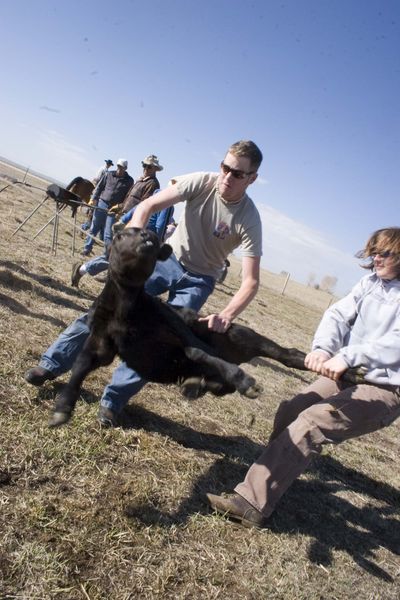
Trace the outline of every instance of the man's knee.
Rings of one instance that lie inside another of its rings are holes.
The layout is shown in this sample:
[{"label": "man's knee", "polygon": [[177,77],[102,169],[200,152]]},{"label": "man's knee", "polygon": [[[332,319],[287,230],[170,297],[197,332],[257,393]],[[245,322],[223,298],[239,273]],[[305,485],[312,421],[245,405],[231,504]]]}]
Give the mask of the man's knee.
[{"label": "man's knee", "polygon": [[274,440],[294,419],[292,415],[292,411],[290,409],[290,401],[284,399],[280,404],[276,412],[274,419],[273,430],[270,436],[269,442]]},{"label": "man's knee", "polygon": [[277,437],[282,431],[298,418],[301,413],[321,401],[321,397],[315,393],[308,393],[304,394],[298,394],[291,399],[282,401],[278,408],[275,416],[273,430],[270,437],[270,441]]}]

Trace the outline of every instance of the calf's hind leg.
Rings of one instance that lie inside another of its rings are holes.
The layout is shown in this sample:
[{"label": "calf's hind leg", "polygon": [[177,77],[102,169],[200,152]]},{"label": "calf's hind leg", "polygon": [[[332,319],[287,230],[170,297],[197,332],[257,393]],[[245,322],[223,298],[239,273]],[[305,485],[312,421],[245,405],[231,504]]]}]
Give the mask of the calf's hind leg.
[{"label": "calf's hind leg", "polygon": [[116,355],[116,351],[112,343],[107,344],[102,339],[99,344],[94,337],[89,337],[73,366],[70,379],[57,397],[53,413],[49,421],[49,427],[58,427],[68,422],[71,417],[77,401],[79,397],[80,390],[83,382],[89,373],[97,369],[98,367],[110,364]]},{"label": "calf's hind leg", "polygon": [[247,375],[241,368],[236,365],[214,356],[212,356],[200,349],[195,347],[185,347],[184,349],[186,356],[198,364],[203,364],[215,374],[216,373],[221,377],[222,381],[227,387],[226,389],[232,388],[238,391],[242,394],[250,398],[257,398],[262,390],[262,389],[251,376]]},{"label": "calf's hind leg", "polygon": [[196,376],[196,375],[184,378],[180,383],[180,389],[182,394],[187,398],[192,400],[202,397],[206,392],[210,392],[215,396],[222,396],[236,391],[235,387],[230,384],[228,385],[218,374],[212,373],[211,375],[207,374],[204,376]]}]

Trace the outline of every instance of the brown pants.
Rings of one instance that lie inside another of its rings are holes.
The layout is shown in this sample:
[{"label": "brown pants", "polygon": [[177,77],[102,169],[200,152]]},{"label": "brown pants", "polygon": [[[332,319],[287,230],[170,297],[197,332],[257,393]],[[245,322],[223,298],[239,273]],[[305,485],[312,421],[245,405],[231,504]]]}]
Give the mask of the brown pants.
[{"label": "brown pants", "polygon": [[400,414],[400,395],[397,388],[388,389],[368,385],[346,386],[324,377],[321,377],[301,393],[288,401],[282,402],[276,414],[273,431],[269,442],[265,450],[248,471],[244,481],[236,486],[235,491],[267,517],[271,514],[280,498],[296,478],[303,472],[310,462],[313,453],[320,453],[322,444],[331,443],[338,444],[345,440],[378,430],[392,423]]}]

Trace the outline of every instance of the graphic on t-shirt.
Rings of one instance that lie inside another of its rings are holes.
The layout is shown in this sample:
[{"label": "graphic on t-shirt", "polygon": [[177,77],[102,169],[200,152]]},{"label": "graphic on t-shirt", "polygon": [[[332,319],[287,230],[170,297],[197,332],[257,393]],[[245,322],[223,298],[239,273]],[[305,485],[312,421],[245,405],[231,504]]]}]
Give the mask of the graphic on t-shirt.
[{"label": "graphic on t-shirt", "polygon": [[223,239],[230,234],[230,230],[229,226],[225,222],[221,221],[216,228],[213,233],[214,236],[220,239]]}]

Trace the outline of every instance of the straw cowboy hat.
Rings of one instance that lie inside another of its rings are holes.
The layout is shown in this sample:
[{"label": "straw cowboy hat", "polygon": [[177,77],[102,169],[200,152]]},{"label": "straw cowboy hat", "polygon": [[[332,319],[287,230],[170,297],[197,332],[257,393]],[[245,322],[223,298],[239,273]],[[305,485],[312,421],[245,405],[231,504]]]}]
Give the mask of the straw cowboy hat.
[{"label": "straw cowboy hat", "polygon": [[156,168],[156,171],[162,171],[164,167],[160,165],[158,159],[156,155],[150,155],[148,156],[142,160],[142,164],[143,168],[146,165],[152,166]]}]

